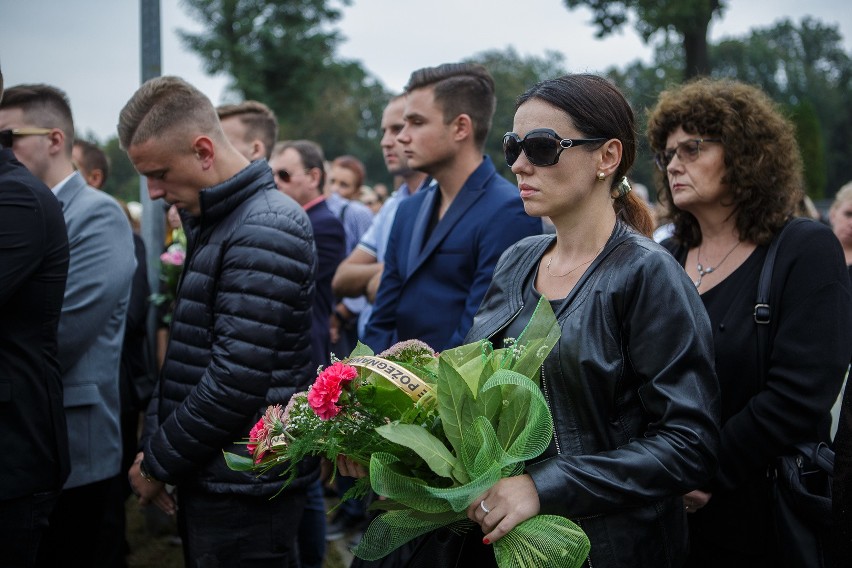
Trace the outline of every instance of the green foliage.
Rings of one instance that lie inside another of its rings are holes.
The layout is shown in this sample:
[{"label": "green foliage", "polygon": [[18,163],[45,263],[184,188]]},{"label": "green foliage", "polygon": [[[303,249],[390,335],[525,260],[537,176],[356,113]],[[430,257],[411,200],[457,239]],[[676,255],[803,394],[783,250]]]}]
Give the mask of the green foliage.
[{"label": "green foliage", "polygon": [[713,76],[733,78],[759,86],[780,104],[792,110],[792,117],[797,126],[804,163],[808,192],[812,197],[831,196],[848,178],[848,158],[852,153],[852,140],[848,135],[852,122],[852,110],[847,102],[852,99],[852,59],[843,46],[843,39],[836,24],[830,25],[806,16],[798,26],[785,18],[771,27],[752,30],[747,37],[727,39],[711,49]]},{"label": "green foliage", "polygon": [[494,78],[497,103],[490,133],[486,142],[485,153],[490,156],[499,172],[514,183],[515,177],[506,164],[502,148],[502,138],[504,133],[512,130],[516,98],[534,84],[544,80],[557,77],[565,74],[564,57],[558,52],[548,50],[543,57],[535,56],[522,57],[513,47],[508,47],[504,50],[490,50],[475,55],[465,61],[479,63],[486,67]]},{"label": "green foliage", "polygon": [[706,74],[710,68],[707,57],[707,29],[713,17],[722,15],[726,6],[726,0],[695,0],[688,2],[680,0],[564,0],[569,11],[581,6],[589,8],[593,14],[593,22],[597,27],[597,37],[604,37],[622,28],[632,14],[635,18],[637,31],[646,43],[651,43],[655,36],[662,37],[664,41],[671,41],[673,35],[683,47],[684,63],[684,78]]},{"label": "green foliage", "polygon": [[822,136],[822,131],[816,111],[812,103],[807,99],[791,108],[790,116],[796,128],[796,134],[804,165],[804,177],[806,193],[814,200],[821,199],[824,195],[826,176],[825,148]]},{"label": "green foliage", "polygon": [[99,146],[105,153],[109,162],[110,170],[102,190],[110,195],[126,202],[131,201],[140,201],[139,186],[139,177],[125,151],[120,148],[117,136],[112,137],[102,145],[92,133],[87,133],[79,138]]},{"label": "green foliage", "polygon": [[310,139],[320,143],[328,160],[344,154],[356,155],[366,165],[368,183],[381,182],[390,183],[379,147],[381,113],[390,96],[382,84],[367,73],[359,63],[342,61],[334,56],[341,37],[332,26],[341,17],[339,6],[349,5],[352,0],[183,0],[193,18],[203,23],[206,31],[196,34],[180,31],[184,43],[201,57],[208,73],[226,73],[231,79],[231,88],[238,98],[258,100],[268,105],[276,112],[280,125],[279,139]]}]

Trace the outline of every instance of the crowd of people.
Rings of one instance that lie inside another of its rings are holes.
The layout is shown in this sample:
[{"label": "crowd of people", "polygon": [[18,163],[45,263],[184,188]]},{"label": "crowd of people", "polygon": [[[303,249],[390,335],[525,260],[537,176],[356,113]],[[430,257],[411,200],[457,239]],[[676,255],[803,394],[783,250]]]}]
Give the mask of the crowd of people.
[{"label": "crowd of people", "polygon": [[[349,354],[359,340],[378,354],[400,340],[419,339],[439,351],[486,338],[498,347],[521,334],[541,298],[552,305],[562,336],[540,369],[541,386],[554,420],[551,446],[519,475],[500,480],[481,494],[466,511],[477,531],[436,530],[411,541],[381,561],[354,560],[353,567],[497,566],[492,544],[537,513],[566,516],[578,523],[592,542],[587,567],[788,566],[797,555],[775,530],[771,464],[798,444],[821,441],[835,449],[833,532],[819,543],[827,566],[842,566],[852,555],[852,396],[843,387],[852,352],[852,185],[839,189],[827,222],[790,222],[804,210],[802,163],[793,125],[763,91],[735,80],[702,78],[664,91],[648,115],[647,140],[656,158],[660,218],[629,179],[638,149],[636,116],[621,92],[603,76],[575,74],[542,81],[518,95],[513,125],[491,125],[496,103],[492,76],[480,64],[454,63],[417,70],[383,111],[380,148],[395,188],[368,185],[364,164],[354,156],[326,157],[320,144],[280,130],[273,110],[259,100],[215,107],[202,92],[178,77],[153,78],[137,90],[118,116],[118,139],[155,200],[166,202],[170,218],[164,250],[180,245],[180,277],[152,297],[137,217],[99,189],[109,174],[109,162],[97,146],[76,140],[70,102],[62,91],[49,85],[0,86],[0,453],[0,566],[125,566],[124,510],[129,496],[176,519],[186,566],[324,566],[327,540],[356,537],[371,517],[362,500],[346,500],[329,519],[325,502],[369,472],[343,455],[334,464],[342,475],[328,483],[329,464],[306,459],[284,491],[276,474],[229,470],[221,452],[245,453],[241,442],[266,408],[310,387],[319,368]],[[503,133],[504,156],[518,183],[503,179],[483,151],[486,139]],[[755,304],[766,257],[775,261],[769,284],[770,319]],[[161,297],[156,343],[148,334],[149,298]]]}]

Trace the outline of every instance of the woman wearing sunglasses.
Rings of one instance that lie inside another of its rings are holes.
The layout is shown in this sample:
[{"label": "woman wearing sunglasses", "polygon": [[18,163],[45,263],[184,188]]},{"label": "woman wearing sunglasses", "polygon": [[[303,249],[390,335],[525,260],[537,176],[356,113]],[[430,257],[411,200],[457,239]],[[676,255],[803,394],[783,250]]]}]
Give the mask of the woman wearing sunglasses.
[{"label": "woman wearing sunglasses", "polygon": [[[718,388],[713,369],[711,329],[695,288],[671,256],[648,237],[652,218],[641,200],[631,194],[625,177],[636,158],[635,116],[621,93],[605,79],[591,75],[571,75],[537,84],[519,98],[513,130],[504,137],[505,157],[516,177],[527,214],[551,217],[557,234],[524,239],[504,253],[467,340],[489,338],[495,346],[520,335],[542,296],[551,303],[563,334],[542,367],[540,384],[554,419],[554,435],[549,449],[519,476],[503,479],[473,502],[467,515],[481,526],[484,545],[495,542],[516,525],[535,514],[558,514],[578,522],[591,540],[590,567],[680,567],[686,555],[687,534],[681,494],[709,479],[714,470],[718,431]],[[482,563],[494,562],[489,552],[481,552]]]},{"label": "woman wearing sunglasses", "polygon": [[683,497],[690,527],[691,550],[687,566],[787,566],[792,557],[774,537],[766,467],[794,444],[827,439],[829,409],[837,396],[852,349],[852,315],[849,280],[841,247],[829,229],[812,221],[795,223],[786,230],[775,260],[770,291],[771,314],[768,345],[760,356],[757,347],[758,328],[755,311],[759,277],[770,242],[786,225],[802,196],[802,165],[793,127],[761,90],[730,80],[701,80],[664,92],[649,117],[648,135],[660,172],[660,198],[671,210],[675,236],[664,244],[683,265],[709,314],[714,335],[716,367],[722,398],[722,425],[718,472],[711,482],[697,485]]}]

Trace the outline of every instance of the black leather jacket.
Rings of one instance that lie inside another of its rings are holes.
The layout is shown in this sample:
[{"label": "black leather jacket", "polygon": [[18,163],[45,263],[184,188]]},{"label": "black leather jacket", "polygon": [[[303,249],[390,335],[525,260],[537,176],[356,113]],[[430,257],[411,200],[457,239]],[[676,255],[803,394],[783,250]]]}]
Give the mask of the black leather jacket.
[{"label": "black leather jacket", "polygon": [[[670,254],[654,242],[635,233],[619,222],[606,246],[555,314],[562,329],[561,339],[542,366],[542,388],[553,414],[557,456],[527,466],[539,493],[542,514],[561,514],[579,523],[592,541],[589,564],[594,567],[681,567],[687,551],[687,528],[681,495],[705,483],[715,472],[719,430],[719,391],[713,363],[713,345],[709,319],[693,284]],[[494,280],[475,318],[467,341],[497,336],[521,309],[524,284],[556,237],[549,235],[524,239],[505,252],[495,270]]]}]

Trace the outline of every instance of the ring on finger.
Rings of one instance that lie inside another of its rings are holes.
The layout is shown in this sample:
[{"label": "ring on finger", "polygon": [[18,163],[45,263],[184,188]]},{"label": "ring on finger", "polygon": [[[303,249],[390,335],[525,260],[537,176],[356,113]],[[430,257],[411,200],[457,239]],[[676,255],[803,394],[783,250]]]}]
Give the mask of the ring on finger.
[{"label": "ring on finger", "polygon": [[485,505],[484,500],[480,502],[480,507],[486,514],[486,515],[490,513],[492,511]]}]

